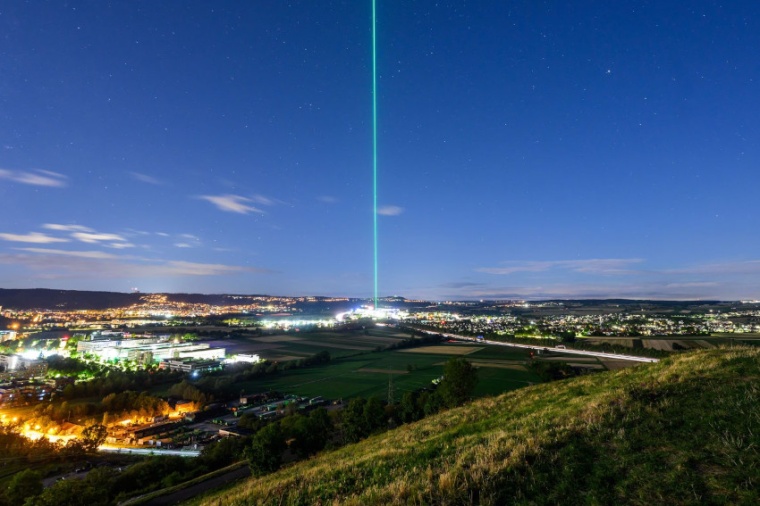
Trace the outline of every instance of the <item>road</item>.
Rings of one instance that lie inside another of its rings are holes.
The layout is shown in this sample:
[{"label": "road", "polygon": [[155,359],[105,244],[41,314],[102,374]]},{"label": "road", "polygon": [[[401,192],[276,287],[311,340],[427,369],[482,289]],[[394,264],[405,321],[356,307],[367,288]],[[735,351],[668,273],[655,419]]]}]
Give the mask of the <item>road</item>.
[{"label": "road", "polygon": [[197,457],[200,455],[200,451],[196,450],[178,450],[155,448],[134,448],[110,447],[106,445],[103,445],[98,448],[99,451],[116,453],[129,454],[163,456],[169,455],[173,456],[192,457]]},{"label": "road", "polygon": [[611,359],[650,363],[659,362],[657,358],[644,357],[632,355],[599,352],[584,350],[549,348],[545,346],[537,346],[486,340],[479,340],[473,337],[457,335],[455,334],[425,331],[430,334],[438,334],[453,339],[479,343],[493,345],[528,349],[533,350],[541,350],[548,349],[554,352],[565,354],[588,356]]},{"label": "road", "polygon": [[245,465],[221,475],[214,477],[178,491],[161,496],[153,498],[143,503],[143,506],[166,506],[178,504],[209,491],[249,477],[251,474],[249,466]]}]

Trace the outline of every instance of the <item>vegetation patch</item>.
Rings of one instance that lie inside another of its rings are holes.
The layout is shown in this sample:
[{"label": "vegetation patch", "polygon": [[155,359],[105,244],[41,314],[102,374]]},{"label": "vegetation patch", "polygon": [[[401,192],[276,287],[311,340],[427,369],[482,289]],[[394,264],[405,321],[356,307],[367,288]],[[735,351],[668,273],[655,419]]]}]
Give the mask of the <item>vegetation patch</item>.
[{"label": "vegetation patch", "polygon": [[329,341],[320,341],[302,340],[297,344],[303,345],[319,347],[334,348],[340,349],[355,350],[366,351],[372,349],[371,347],[344,344],[340,344],[335,342]]},{"label": "vegetation patch", "polygon": [[524,365],[505,363],[501,363],[489,361],[484,362],[475,360],[477,361],[471,361],[472,364],[477,367],[505,369],[524,371],[528,369]]},{"label": "vegetation patch", "polygon": [[439,346],[427,346],[402,350],[402,352],[407,353],[431,354],[442,355],[467,355],[482,350],[482,347],[464,346],[448,346],[443,345]]},{"label": "vegetation patch", "polygon": [[273,335],[271,336],[266,336],[258,337],[253,340],[260,342],[269,343],[273,343],[301,341],[303,339],[300,337],[285,335]]},{"label": "vegetation patch", "polygon": [[394,374],[396,375],[401,374],[408,374],[410,371],[402,370],[387,369],[377,368],[362,368],[355,371],[358,372],[371,373]]},{"label": "vegetation patch", "polygon": [[750,347],[693,352],[650,364],[530,387],[456,408],[289,467],[197,501],[205,505],[300,504],[349,504],[353,505],[426,504],[757,504],[760,500],[756,481],[760,460],[760,351]]}]

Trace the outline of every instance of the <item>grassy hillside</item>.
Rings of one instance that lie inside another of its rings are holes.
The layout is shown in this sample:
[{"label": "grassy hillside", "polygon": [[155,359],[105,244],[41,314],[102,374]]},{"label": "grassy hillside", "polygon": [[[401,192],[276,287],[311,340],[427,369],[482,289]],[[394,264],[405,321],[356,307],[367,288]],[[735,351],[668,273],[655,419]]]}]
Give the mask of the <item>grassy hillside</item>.
[{"label": "grassy hillside", "polygon": [[760,349],[737,348],[695,352],[667,359],[659,363],[531,387],[473,403],[282,470],[261,479],[252,479],[229,490],[195,502],[206,505],[281,504],[595,504],[760,504]]}]

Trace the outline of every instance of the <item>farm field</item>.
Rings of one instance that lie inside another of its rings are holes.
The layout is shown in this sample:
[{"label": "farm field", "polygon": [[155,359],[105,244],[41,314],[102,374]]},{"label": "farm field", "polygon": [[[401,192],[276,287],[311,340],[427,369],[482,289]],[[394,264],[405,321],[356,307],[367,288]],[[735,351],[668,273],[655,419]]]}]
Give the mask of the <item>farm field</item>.
[{"label": "farm field", "polygon": [[225,347],[228,355],[244,353],[254,353],[269,361],[285,361],[309,357],[321,351],[328,351],[333,358],[339,358],[369,352],[378,348],[383,348],[409,338],[410,333],[400,333],[396,329],[375,328],[367,330],[367,334],[356,332],[326,330],[322,331],[280,333],[271,335],[238,337],[229,339],[206,341],[213,346]]},{"label": "farm field", "polygon": [[[542,381],[528,368],[529,356],[527,351],[495,346],[473,346],[451,343],[398,350],[368,351],[377,349],[377,339],[385,336],[372,333],[368,336],[357,334],[348,338],[344,335],[322,337],[326,343],[334,345],[344,341],[352,342],[355,348],[368,348],[366,352],[354,352],[349,356],[335,356],[332,352],[345,350],[327,346],[310,348],[312,354],[325,349],[335,358],[329,365],[286,371],[276,375],[241,383],[240,388],[248,392],[273,390],[307,396],[322,396],[332,399],[375,396],[386,399],[390,379],[393,383],[394,396],[398,399],[405,393],[429,386],[433,380],[442,375],[445,362],[451,356],[463,356],[478,366],[479,382],[475,392],[476,396],[494,395]],[[308,345],[299,340],[280,341],[284,347],[276,353],[297,354],[318,339],[311,333]],[[407,338],[406,334],[400,334],[396,339]],[[265,358],[269,349],[261,352]]]},{"label": "farm field", "polygon": [[609,344],[633,348],[641,347],[651,349],[668,351],[681,350],[711,349],[734,343],[740,343],[750,345],[760,345],[760,338],[757,334],[727,333],[717,333],[710,335],[649,336],[635,337],[583,337],[583,341],[596,344]]},{"label": "farm field", "polygon": [[[209,341],[211,345],[226,347],[228,355],[239,353],[255,353],[270,361],[288,361],[309,357],[321,351],[328,351],[333,360],[328,364],[301,369],[293,369],[257,379],[239,383],[240,389],[251,393],[272,390],[311,397],[320,396],[331,399],[346,399],[359,396],[387,398],[389,379],[393,384],[394,396],[397,400],[406,392],[426,387],[442,375],[445,362],[451,357],[464,357],[478,368],[479,381],[475,391],[475,397],[494,395],[541,382],[540,378],[529,366],[531,360],[528,350],[502,346],[457,342],[452,342],[395,350],[384,349],[410,337],[409,333],[386,327],[376,327],[363,331],[332,331],[292,332]],[[632,364],[616,360],[564,355],[554,350],[550,355],[535,358],[541,360],[566,362],[572,365],[595,370],[618,369]]]}]

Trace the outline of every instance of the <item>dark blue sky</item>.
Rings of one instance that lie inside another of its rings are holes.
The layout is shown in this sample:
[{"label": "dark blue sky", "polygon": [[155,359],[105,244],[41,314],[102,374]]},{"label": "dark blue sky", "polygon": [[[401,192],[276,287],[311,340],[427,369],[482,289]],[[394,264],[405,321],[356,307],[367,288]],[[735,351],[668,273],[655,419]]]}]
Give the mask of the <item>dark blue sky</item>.
[{"label": "dark blue sky", "polygon": [[[440,299],[529,297],[760,298],[760,249],[758,191],[760,187],[760,5],[756,2],[551,2],[378,0],[380,294]],[[0,286],[90,289],[372,296],[371,1],[270,1],[240,2],[5,2],[0,7]]]}]

